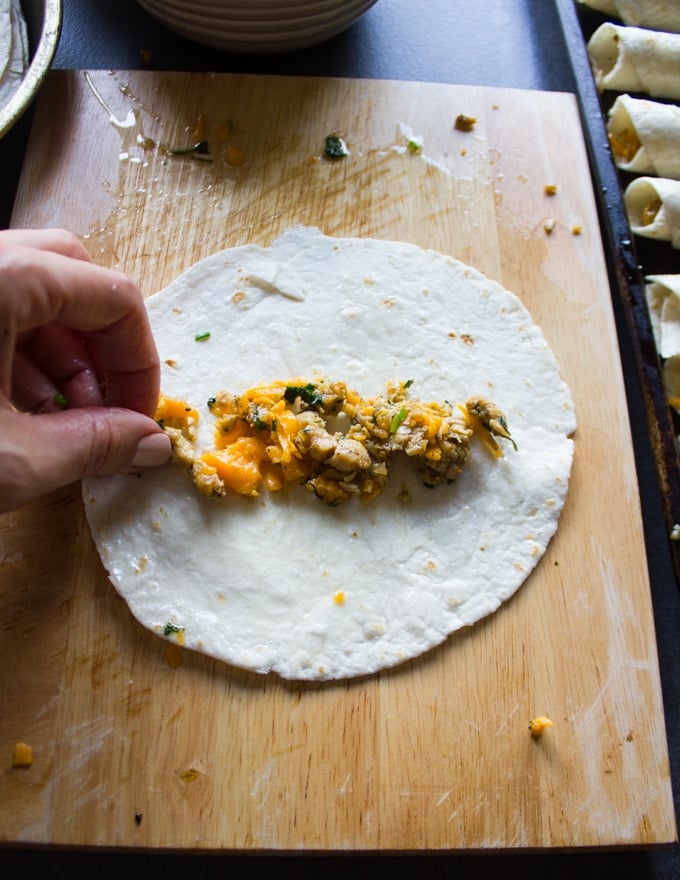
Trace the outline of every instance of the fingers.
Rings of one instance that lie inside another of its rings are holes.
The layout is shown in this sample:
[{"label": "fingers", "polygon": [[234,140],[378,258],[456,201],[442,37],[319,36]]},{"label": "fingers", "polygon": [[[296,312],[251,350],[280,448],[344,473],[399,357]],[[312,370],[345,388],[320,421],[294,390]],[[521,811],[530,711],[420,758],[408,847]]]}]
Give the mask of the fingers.
[{"label": "fingers", "polygon": [[170,456],[170,441],[153,420],[134,412],[109,407],[70,410],[54,414],[29,416],[6,410],[0,413],[0,455],[3,465],[0,511],[7,511],[23,505],[55,489],[87,476],[104,476],[162,464]]},{"label": "fingers", "polygon": [[15,356],[10,397],[12,405],[21,412],[33,413],[57,411],[64,408],[60,404],[61,398],[59,388],[22,352],[18,351]]},{"label": "fingers", "polygon": [[[6,231],[0,235],[0,390],[9,396],[15,344],[19,341],[30,348],[33,331],[39,327],[56,324],[69,328],[81,342],[100,375],[107,405],[130,408],[149,415],[153,413],[158,399],[160,370],[157,353],[140,291],[128,276],[93,264],[80,244],[67,234],[53,231]],[[54,372],[47,377],[57,385],[56,374],[66,369],[66,364],[52,361]],[[74,355],[72,351],[66,353],[66,360]]]},{"label": "fingers", "polygon": [[4,240],[10,244],[58,253],[71,258],[82,260],[86,262],[91,262],[90,256],[82,242],[74,235],[62,229],[53,228],[53,229],[15,229],[3,231],[2,236]]},{"label": "fingers", "polygon": [[[149,416],[156,410],[159,393],[160,365],[142,296],[136,285],[125,275],[94,264],[79,240],[59,230],[5,230],[0,237],[0,510],[12,509],[84,476],[101,476],[162,463],[170,454],[170,441]],[[25,415],[17,408],[40,414]]]},{"label": "fingers", "polygon": [[104,401],[96,369],[82,343],[70,329],[57,324],[38,329],[16,354],[13,372],[12,401],[17,408],[27,412],[39,412],[56,411],[65,407],[102,406]]}]

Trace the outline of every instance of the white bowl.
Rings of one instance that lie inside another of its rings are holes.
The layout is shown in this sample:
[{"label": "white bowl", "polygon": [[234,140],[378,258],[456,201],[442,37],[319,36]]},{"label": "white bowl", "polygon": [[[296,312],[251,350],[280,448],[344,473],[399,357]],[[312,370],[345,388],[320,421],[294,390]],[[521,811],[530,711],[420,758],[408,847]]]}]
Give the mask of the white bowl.
[{"label": "white bowl", "polygon": [[21,7],[29,31],[29,64],[19,86],[4,106],[0,106],[0,138],[4,135],[20,118],[32,102],[40,88],[49,69],[57,47],[61,28],[62,16],[62,0],[22,0]]},{"label": "white bowl", "polygon": [[281,52],[304,48],[320,43],[345,30],[378,0],[137,0],[141,6],[169,29],[195,42],[222,50],[247,53]]}]

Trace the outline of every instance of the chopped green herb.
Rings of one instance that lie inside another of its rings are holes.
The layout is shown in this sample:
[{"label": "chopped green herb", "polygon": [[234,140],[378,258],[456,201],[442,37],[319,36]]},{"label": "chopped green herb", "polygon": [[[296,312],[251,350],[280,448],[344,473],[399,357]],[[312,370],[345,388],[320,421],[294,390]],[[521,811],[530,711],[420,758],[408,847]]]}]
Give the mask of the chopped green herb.
[{"label": "chopped green herb", "polygon": [[404,388],[406,389],[410,388],[413,384],[414,383],[414,379],[408,379],[404,384]]},{"label": "chopped green herb", "polygon": [[167,150],[168,154],[172,156],[192,155],[197,148],[200,145],[196,144],[192,146],[185,148],[170,148]]},{"label": "chopped green herb", "polygon": [[170,156],[190,156],[191,158],[200,159],[206,161],[212,161],[209,151],[207,139],[186,148],[171,148],[167,151]]},{"label": "chopped green herb", "polygon": [[410,153],[415,154],[419,154],[422,150],[422,143],[415,139],[409,139],[407,144],[407,148]]},{"label": "chopped green herb", "polygon": [[195,336],[195,341],[204,341],[210,338],[211,334],[210,331],[206,331]]},{"label": "chopped green herb", "polygon": [[163,633],[166,636],[184,631],[184,627],[179,626],[171,622],[167,622],[164,627]]},{"label": "chopped green herb", "polygon": [[212,408],[216,403],[216,399],[215,397],[211,397],[207,400],[207,404],[208,408]]},{"label": "chopped green herb", "polygon": [[406,417],[407,413],[406,407],[402,406],[400,410],[393,415],[390,422],[390,432],[391,434],[395,433]]},{"label": "chopped green herb", "polygon": [[259,413],[259,409],[256,404],[254,407],[252,416],[253,424],[256,430],[269,430],[269,424],[265,420],[260,417]]},{"label": "chopped green herb", "polygon": [[507,427],[507,423],[505,417],[499,417],[498,422],[502,430],[499,430],[495,432],[506,439],[509,440],[512,445],[514,450],[518,452],[518,447],[515,441],[512,437]]},{"label": "chopped green herb", "polygon": [[57,392],[54,396],[54,402],[60,407],[64,409],[68,407],[68,402],[65,396],[61,392]]},{"label": "chopped green herb", "polygon": [[324,155],[330,159],[337,159],[345,157],[349,154],[349,150],[344,140],[336,135],[328,135],[325,139]]},{"label": "chopped green herb", "polygon": [[312,407],[319,406],[322,402],[322,397],[317,391],[315,386],[310,382],[303,386],[286,386],[284,393],[284,399],[289,403],[294,403],[298,397],[305,403]]}]

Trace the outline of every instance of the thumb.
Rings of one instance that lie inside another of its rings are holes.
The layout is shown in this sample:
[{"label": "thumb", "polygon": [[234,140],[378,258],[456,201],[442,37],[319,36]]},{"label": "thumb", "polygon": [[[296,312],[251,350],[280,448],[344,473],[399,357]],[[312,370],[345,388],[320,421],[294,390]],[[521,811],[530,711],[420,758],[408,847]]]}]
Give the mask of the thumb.
[{"label": "thumb", "polygon": [[104,476],[162,464],[169,458],[171,448],[169,439],[153,419],[132,410],[109,407],[86,407],[57,413],[28,415],[6,410],[0,416],[0,458],[2,465],[0,476],[0,511],[12,509],[35,499],[46,493],[87,476]]}]

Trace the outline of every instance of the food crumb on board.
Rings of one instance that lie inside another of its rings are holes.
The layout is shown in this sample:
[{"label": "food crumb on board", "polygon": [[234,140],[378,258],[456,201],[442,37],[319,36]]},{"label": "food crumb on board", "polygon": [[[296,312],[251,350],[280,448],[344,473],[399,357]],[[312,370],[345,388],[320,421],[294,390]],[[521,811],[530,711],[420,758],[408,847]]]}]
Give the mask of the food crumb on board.
[{"label": "food crumb on board", "polygon": [[555,225],[555,220],[552,218],[547,218],[544,222],[543,227],[546,234],[549,235],[553,232]]},{"label": "food crumb on board", "polygon": [[574,224],[571,229],[572,235],[577,236],[581,234],[582,232],[582,226],[579,224]]},{"label": "food crumb on board", "polygon": [[549,718],[545,716],[538,716],[530,720],[529,729],[533,737],[540,737],[546,728],[554,726],[554,722]]},{"label": "food crumb on board", "polygon": [[230,167],[239,167],[245,163],[245,156],[241,150],[234,146],[230,145],[222,152],[222,156],[224,163]]},{"label": "food crumb on board", "polygon": [[326,137],[324,143],[324,157],[331,160],[335,160],[343,158],[349,155],[349,149],[344,139],[335,134],[331,134]]},{"label": "food crumb on board", "polygon": [[464,114],[459,114],[456,118],[454,124],[454,129],[464,132],[468,132],[472,131],[477,121],[476,117],[471,116]]},{"label": "food crumb on board", "polygon": [[546,184],[544,187],[544,193],[548,196],[553,196],[557,194],[557,184]]},{"label": "food crumb on board", "polygon": [[167,643],[165,654],[167,664],[173,668],[178,668],[182,663],[183,658],[182,654],[182,650],[176,643]]},{"label": "food crumb on board", "polygon": [[143,815],[141,812],[135,812],[134,816],[134,820],[136,825],[140,825],[142,821]]},{"label": "food crumb on board", "polygon": [[33,763],[33,751],[31,746],[23,742],[18,742],[15,746],[13,760],[13,767],[30,767]]}]

